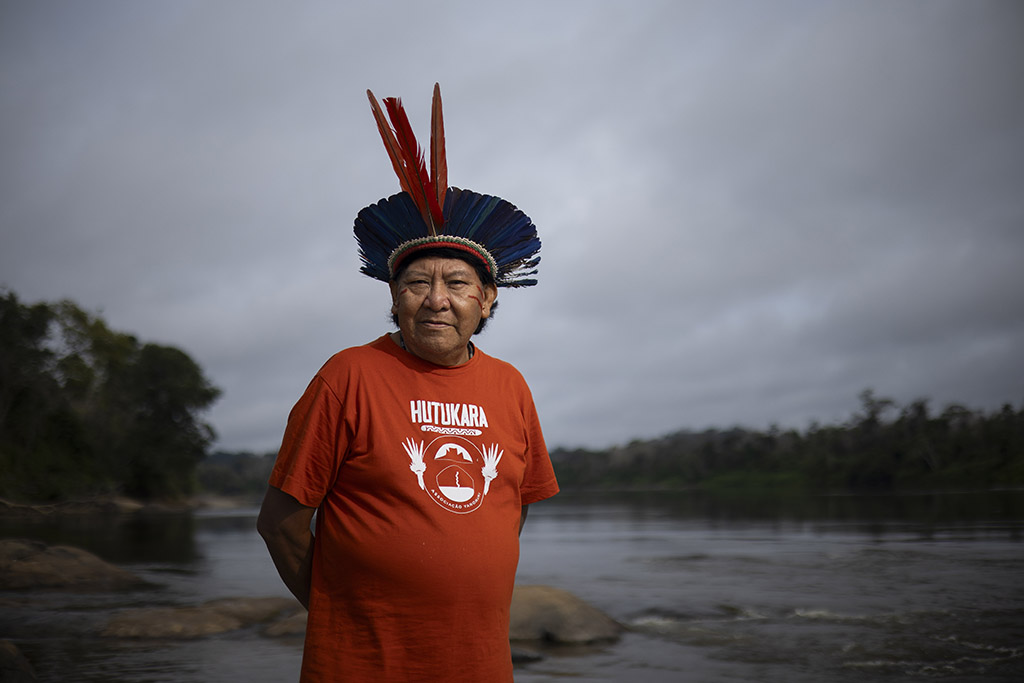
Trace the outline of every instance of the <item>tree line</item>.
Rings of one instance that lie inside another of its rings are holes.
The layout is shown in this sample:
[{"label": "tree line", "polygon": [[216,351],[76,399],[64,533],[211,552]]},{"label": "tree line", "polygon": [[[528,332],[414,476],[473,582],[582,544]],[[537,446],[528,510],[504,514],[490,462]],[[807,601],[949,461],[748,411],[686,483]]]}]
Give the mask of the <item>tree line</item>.
[{"label": "tree line", "polygon": [[[254,495],[262,492],[274,454],[219,453],[204,462],[215,433],[200,417],[220,394],[188,355],[177,348],[139,341],[132,335],[111,330],[103,320],[69,301],[23,305],[12,291],[0,290],[0,497],[31,501],[51,501],[83,496],[119,494],[145,499],[179,499],[197,490],[234,495]],[[1009,487],[1024,486],[1024,409],[1008,405],[988,413],[953,404],[935,413],[925,398],[902,406],[867,389],[860,396],[861,407],[843,424],[813,424],[805,430],[772,428],[764,431],[743,428],[688,430],[603,450],[555,449],[551,458],[562,488],[674,488],[698,486],[727,493],[758,489],[839,491]]]},{"label": "tree line", "polygon": [[[550,455],[562,489],[701,488],[722,494],[794,493],[804,491],[833,492],[980,489],[1024,486],[1024,410],[1007,405],[988,414],[953,404],[934,414],[924,399],[902,406],[866,390],[860,394],[861,407],[846,422],[830,425],[813,424],[806,430],[772,428],[766,431],[740,428],[679,431],[660,438],[634,441],[624,446],[598,450],[557,448]],[[276,453],[263,454],[218,452],[201,464],[197,474],[202,491],[256,499],[263,494]]]},{"label": "tree line", "polygon": [[247,451],[218,451],[213,453],[198,466],[196,475],[199,492],[213,494],[251,501],[255,503],[261,500],[266,491],[270,474],[276,459],[277,452],[258,454]]},{"label": "tree line", "polygon": [[189,495],[195,487],[195,470],[214,438],[213,429],[199,417],[220,394],[186,352],[174,347],[142,342],[132,335],[112,330],[99,316],[87,312],[69,300],[52,303],[23,304],[13,292],[0,289],[0,496],[17,500],[48,501],[84,496],[119,494],[144,499],[175,499]]},{"label": "tree line", "polygon": [[765,431],[741,428],[683,431],[606,450],[556,449],[551,457],[562,488],[661,487],[665,488],[697,486],[725,493],[759,490],[872,491],[1014,487],[1024,486],[1024,406],[1017,409],[1008,404],[989,413],[954,404],[934,413],[924,398],[902,406],[867,389],[860,394],[861,408],[844,423],[825,426],[815,423],[805,430],[771,428]]}]

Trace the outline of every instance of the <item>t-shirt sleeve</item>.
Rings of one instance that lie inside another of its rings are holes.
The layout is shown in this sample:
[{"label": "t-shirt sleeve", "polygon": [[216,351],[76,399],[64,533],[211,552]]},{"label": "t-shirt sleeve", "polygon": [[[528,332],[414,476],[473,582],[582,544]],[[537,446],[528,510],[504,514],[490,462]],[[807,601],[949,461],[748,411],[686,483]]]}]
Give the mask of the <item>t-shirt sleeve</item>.
[{"label": "t-shirt sleeve", "polygon": [[268,483],[292,496],[300,503],[309,507],[318,507],[333,483],[345,451],[341,401],[320,375],[316,375],[290,413],[282,443]]},{"label": "t-shirt sleeve", "polygon": [[558,493],[559,489],[542,432],[539,419],[532,398],[527,394],[526,404],[524,408],[524,416],[526,420],[528,444],[526,458],[526,467],[522,483],[520,487],[520,496],[522,505],[528,505],[550,497]]}]

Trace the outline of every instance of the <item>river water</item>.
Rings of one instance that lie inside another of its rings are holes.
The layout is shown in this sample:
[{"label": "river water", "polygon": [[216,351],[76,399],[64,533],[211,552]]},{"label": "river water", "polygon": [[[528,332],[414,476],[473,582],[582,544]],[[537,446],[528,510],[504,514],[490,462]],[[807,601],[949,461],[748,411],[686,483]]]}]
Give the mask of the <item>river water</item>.
[{"label": "river water", "polygon": [[[924,495],[712,498],[691,493],[565,494],[533,507],[523,536],[518,582],[563,587],[603,610],[628,627],[621,641],[600,648],[543,650],[543,659],[517,668],[516,683],[580,681],[748,681],[796,683],[891,681],[1024,681],[1024,491]],[[0,638],[14,641],[33,661],[41,681],[224,682],[267,683],[297,680],[301,642],[263,638],[256,627],[186,642],[114,641],[95,635],[115,610],[142,605],[188,605],[219,597],[287,595],[254,529],[255,509],[104,521],[74,520],[31,524],[0,520],[0,537],[27,536],[84,547],[156,583],[156,588],[110,594],[18,593],[0,590]]]}]

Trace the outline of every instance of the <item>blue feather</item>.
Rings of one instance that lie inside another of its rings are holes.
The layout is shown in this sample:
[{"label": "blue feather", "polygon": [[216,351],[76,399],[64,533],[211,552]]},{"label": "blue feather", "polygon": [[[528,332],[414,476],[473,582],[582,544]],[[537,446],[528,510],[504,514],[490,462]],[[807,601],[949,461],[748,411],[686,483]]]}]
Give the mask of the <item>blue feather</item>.
[{"label": "blue feather", "polygon": [[[518,287],[536,284],[536,279],[528,277],[535,274],[540,260],[537,254],[541,246],[536,229],[529,217],[509,202],[500,198],[450,187],[443,206],[445,235],[463,237],[481,245],[489,251],[498,266],[496,282],[499,286]],[[386,282],[390,276],[387,263],[390,256],[397,247],[411,240],[428,237],[429,230],[418,209],[407,193],[401,192],[362,209],[357,216],[354,227],[362,264],[361,273]]]}]

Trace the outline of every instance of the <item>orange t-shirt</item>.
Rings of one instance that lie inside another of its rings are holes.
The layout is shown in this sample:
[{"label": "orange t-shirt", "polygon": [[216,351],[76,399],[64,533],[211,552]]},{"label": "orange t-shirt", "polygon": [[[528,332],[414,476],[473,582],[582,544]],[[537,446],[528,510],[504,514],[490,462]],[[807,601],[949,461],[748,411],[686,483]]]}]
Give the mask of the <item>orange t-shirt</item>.
[{"label": "orange t-shirt", "polygon": [[322,367],[292,411],[270,483],[309,507],[318,507],[308,623],[302,668],[302,681],[400,682],[454,680],[499,682],[513,680],[508,635],[510,603],[519,552],[518,535],[521,507],[554,495],[558,489],[530,392],[520,374],[510,365],[477,350],[468,363],[453,367],[434,366],[401,349],[386,335],[369,344],[339,352]]}]

